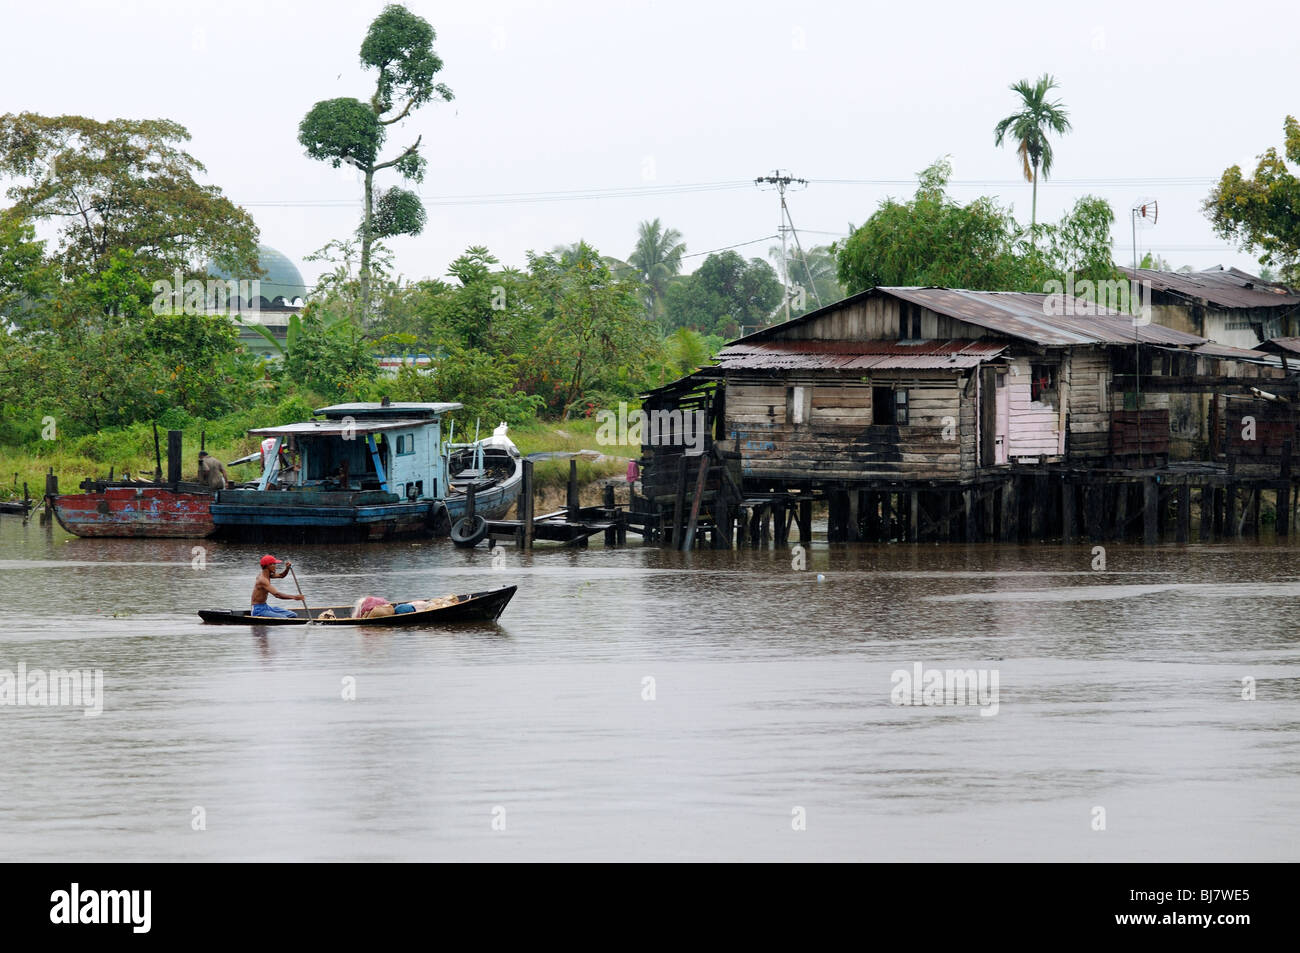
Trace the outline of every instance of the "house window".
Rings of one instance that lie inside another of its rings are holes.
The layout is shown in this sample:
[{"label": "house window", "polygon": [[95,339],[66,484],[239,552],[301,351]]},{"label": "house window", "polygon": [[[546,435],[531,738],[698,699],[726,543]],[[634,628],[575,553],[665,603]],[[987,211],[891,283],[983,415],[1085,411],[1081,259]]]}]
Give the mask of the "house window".
[{"label": "house window", "polygon": [[904,303],[900,305],[899,334],[900,340],[921,340],[921,307],[912,304]]},{"label": "house window", "polygon": [[415,443],[413,434],[406,434],[396,436],[395,451],[397,455],[409,455],[415,453]]},{"label": "house window", "polygon": [[896,390],[890,387],[872,387],[872,405],[873,425],[906,425],[908,421],[908,390]]},{"label": "house window", "polygon": [[1056,399],[1058,369],[1056,365],[1034,364],[1031,368],[1031,401],[1053,404]]}]

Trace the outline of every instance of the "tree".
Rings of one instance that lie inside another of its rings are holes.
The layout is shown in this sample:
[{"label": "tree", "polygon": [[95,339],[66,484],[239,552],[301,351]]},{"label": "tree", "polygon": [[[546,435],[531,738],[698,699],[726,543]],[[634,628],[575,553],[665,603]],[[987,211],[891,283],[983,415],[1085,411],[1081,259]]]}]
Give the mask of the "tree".
[{"label": "tree", "polygon": [[639,300],[637,283],[616,279],[595,249],[581,241],[572,256],[528,254],[532,302],[531,316],[537,325],[537,343],[523,358],[523,389],[532,393],[550,390],[552,397],[548,403],[567,419],[583,400],[599,402],[605,390],[616,388],[623,379],[628,387],[635,388],[627,369],[641,363],[654,343],[652,327]]},{"label": "tree", "polygon": [[747,261],[734,250],[708,255],[697,270],[669,287],[665,304],[667,321],[670,327],[689,327],[703,332],[734,336],[744,327],[759,327],[769,323],[773,312],[783,300],[783,288],[773,268],[757,257]]},{"label": "tree", "polygon": [[861,228],[851,228],[850,237],[832,246],[838,257],[838,278],[850,294],[876,286],[936,286],[967,289],[1042,292],[1048,280],[1063,280],[1068,272],[1096,281],[1115,278],[1110,233],[1114,215],[1107,201],[1091,196],[1082,197],[1059,223],[1037,226],[1041,247],[1032,246],[1008,210],[989,197],[982,197],[962,206],[944,192],[952,167],[943,159],[922,172],[916,195],[906,204],[887,198]]},{"label": "tree", "polygon": [[686,246],[679,231],[671,228],[664,229],[658,218],[651,221],[642,221],[638,227],[638,238],[635,247],[627,261],[639,274],[646,287],[646,297],[647,311],[657,319],[663,316],[664,297],[669,283],[679,272]]},{"label": "tree", "polygon": [[1287,116],[1284,122],[1284,160],[1272,146],[1260,156],[1253,178],[1244,178],[1240,167],[1235,165],[1225,171],[1217,185],[1201,206],[1218,234],[1226,240],[1235,240],[1243,250],[1259,254],[1259,264],[1279,266],[1284,281],[1300,284],[1300,179],[1288,169],[1286,162],[1300,163],[1300,124],[1294,116]]},{"label": "tree", "polygon": [[1000,147],[1009,132],[1022,162],[1024,176],[1033,186],[1031,218],[1031,242],[1036,226],[1036,199],[1039,170],[1045,178],[1050,176],[1053,163],[1053,150],[1048,137],[1049,133],[1063,134],[1071,128],[1066,112],[1060,101],[1047,102],[1047,94],[1058,85],[1050,75],[1045,74],[1036,82],[1031,84],[1029,80],[1022,80],[1008,88],[1021,97],[1021,109],[998,122],[995,128],[995,144]]},{"label": "tree", "polygon": [[1011,289],[1023,284],[1022,263],[1017,254],[1017,226],[1009,212],[985,196],[963,206],[946,196],[945,189],[952,170],[949,162],[941,159],[920,173],[918,188],[912,200],[902,203],[887,198],[861,228],[850,227],[850,237],[832,246],[838,257],[838,278],[849,295],[875,286],[930,285],[971,289]]},{"label": "tree", "polygon": [[416,193],[395,186],[377,195],[373,183],[377,172],[392,168],[406,181],[422,182],[427,162],[418,152],[423,136],[390,160],[378,161],[389,127],[432,99],[450,102],[454,94],[444,85],[433,80],[444,64],[431,48],[436,35],[428,22],[399,5],[388,5],[371,24],[359,52],[362,66],[377,70],[376,88],[368,103],[345,97],[317,102],[300,123],[298,137],[309,157],[328,162],[337,169],[345,161],[364,173],[364,209],[360,229],[360,309],[363,322],[370,320],[371,247],[376,238],[420,234],[426,221],[425,209]]},{"label": "tree", "polygon": [[193,177],[205,167],[178,145],[191,139],[186,128],[172,121],[114,119],[103,123],[80,116],[45,117],[30,112],[0,116],[0,174],[18,180],[7,192],[14,205],[2,213],[5,218],[22,221],[59,220],[62,224],[58,254],[65,276],[105,270],[115,249],[130,249],[147,274],[170,276],[174,269],[194,273],[210,260],[244,274],[257,273],[257,228],[249,214],[229,201],[216,186],[200,186]]}]

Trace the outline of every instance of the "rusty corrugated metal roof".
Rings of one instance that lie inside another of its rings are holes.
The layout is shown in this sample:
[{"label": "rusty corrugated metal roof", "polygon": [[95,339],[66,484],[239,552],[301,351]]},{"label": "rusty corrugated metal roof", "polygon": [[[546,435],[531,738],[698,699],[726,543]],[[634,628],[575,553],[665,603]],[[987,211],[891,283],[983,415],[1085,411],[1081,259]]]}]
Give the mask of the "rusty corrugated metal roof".
[{"label": "rusty corrugated metal roof", "polygon": [[836,370],[857,372],[869,369],[965,370],[997,357],[1007,348],[1002,342],[958,340],[903,342],[873,340],[856,342],[812,341],[775,341],[732,344],[723,349],[718,356],[724,370]]},{"label": "rusty corrugated metal roof", "polygon": [[1286,308],[1300,306],[1300,295],[1285,286],[1265,280],[1234,268],[1224,269],[1220,267],[1197,272],[1168,272],[1145,269],[1120,268],[1122,272],[1141,281],[1149,282],[1152,290],[1174,294],[1227,309]]},{"label": "rusty corrugated metal roof", "polygon": [[879,291],[994,332],[1028,340],[1040,345],[1061,346],[1144,343],[1189,347],[1204,343],[1204,338],[1154,324],[1134,325],[1132,317],[1069,296],[1018,292],[973,291],[926,287],[880,287]]},{"label": "rusty corrugated metal roof", "polygon": [[1300,337],[1277,337],[1264,342],[1259,345],[1258,350],[1273,353],[1300,354]]}]

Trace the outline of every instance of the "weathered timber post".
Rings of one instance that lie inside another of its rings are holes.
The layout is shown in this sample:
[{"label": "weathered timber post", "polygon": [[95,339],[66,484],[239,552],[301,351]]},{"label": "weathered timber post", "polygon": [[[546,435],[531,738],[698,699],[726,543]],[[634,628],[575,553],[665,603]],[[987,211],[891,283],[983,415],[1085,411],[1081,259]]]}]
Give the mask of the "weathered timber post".
[{"label": "weathered timber post", "polygon": [[1144,503],[1143,512],[1144,544],[1149,545],[1155,545],[1159,539],[1158,515],[1159,505],[1159,485],[1154,477],[1148,476],[1143,479],[1143,493]]},{"label": "weathered timber post", "polygon": [[1188,543],[1190,536],[1191,508],[1191,487],[1189,478],[1185,477],[1177,490],[1177,510],[1176,543]]},{"label": "weathered timber post", "polygon": [[1285,537],[1289,534],[1292,439],[1285,439],[1283,445],[1280,472],[1281,481],[1278,487],[1276,497],[1276,516],[1275,531],[1277,536]]},{"label": "weathered timber post", "polygon": [[1064,543],[1069,544],[1075,542],[1076,506],[1076,500],[1075,487],[1066,476],[1062,474],[1061,489],[1062,539]]},{"label": "weathered timber post", "polygon": [[800,543],[806,547],[812,542],[812,499],[800,499],[798,503],[798,516],[799,538]]},{"label": "weathered timber post", "polygon": [[1043,473],[1037,473],[1032,476],[1030,531],[1033,539],[1041,541],[1047,537],[1048,477]]},{"label": "weathered timber post", "polygon": [[687,481],[687,461],[684,453],[679,457],[676,489],[670,531],[664,535],[663,543],[680,549],[684,516]]},{"label": "weathered timber post", "polygon": [[1011,542],[1016,540],[1018,536],[1018,501],[1014,477],[1008,477],[1001,489],[1001,514],[1000,539],[1004,542]]},{"label": "weathered timber post", "polygon": [[534,530],[535,501],[534,496],[534,461],[526,458],[523,462],[523,478],[522,495],[520,499],[521,513],[521,530],[522,548],[530,550],[533,544]]},{"label": "weathered timber post", "polygon": [[568,480],[566,490],[566,502],[567,518],[572,519],[576,516],[579,505],[579,498],[577,474],[577,458],[570,457],[570,463]]},{"label": "weathered timber post", "polygon": [[1225,495],[1224,518],[1226,523],[1225,532],[1235,538],[1241,535],[1241,524],[1238,518],[1237,498],[1238,494],[1238,488],[1236,483],[1229,483],[1225,489]]},{"label": "weathered timber post", "polygon": [[1201,486],[1200,499],[1199,530],[1198,541],[1205,542],[1212,538],[1214,533],[1214,519],[1215,491],[1211,484]]},{"label": "weathered timber post", "polygon": [[607,547],[617,546],[617,527],[618,513],[615,508],[614,489],[613,484],[606,484],[603,488],[602,502],[605,509],[605,516],[610,524],[604,532],[604,542]]},{"label": "weathered timber post", "polygon": [[914,490],[909,493],[909,502],[910,510],[908,540],[912,542],[919,542],[921,529],[920,522],[920,516],[919,495],[918,491]]},{"label": "weathered timber post", "polygon": [[974,489],[968,487],[962,491],[965,542],[969,543],[976,542],[979,536],[978,527],[978,514],[976,508],[976,502]]},{"label": "weathered timber post", "polygon": [[696,483],[687,525],[680,548],[684,551],[690,550],[694,545],[698,521],[708,476],[709,469],[709,461],[707,456],[701,455],[699,459]]},{"label": "weathered timber post", "polygon": [[476,515],[476,481],[471,481],[466,488],[466,517],[472,522]]},{"label": "weathered timber post", "polygon": [[880,495],[881,505],[880,530],[878,536],[878,540],[887,542],[892,539],[893,512],[892,505],[892,495],[887,491]]},{"label": "weathered timber post", "polygon": [[167,461],[168,475],[167,482],[174,485],[180,482],[182,478],[182,430],[168,430],[167,435]]}]

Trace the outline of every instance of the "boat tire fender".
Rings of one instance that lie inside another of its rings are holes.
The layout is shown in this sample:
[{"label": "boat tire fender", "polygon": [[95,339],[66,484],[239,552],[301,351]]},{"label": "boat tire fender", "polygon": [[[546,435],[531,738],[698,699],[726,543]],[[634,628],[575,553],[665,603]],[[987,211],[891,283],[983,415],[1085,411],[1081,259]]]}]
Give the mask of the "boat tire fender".
[{"label": "boat tire fender", "polygon": [[451,528],[450,537],[453,543],[459,548],[472,548],[487,537],[489,529],[487,521],[482,515],[476,515],[472,518],[463,517]]}]

